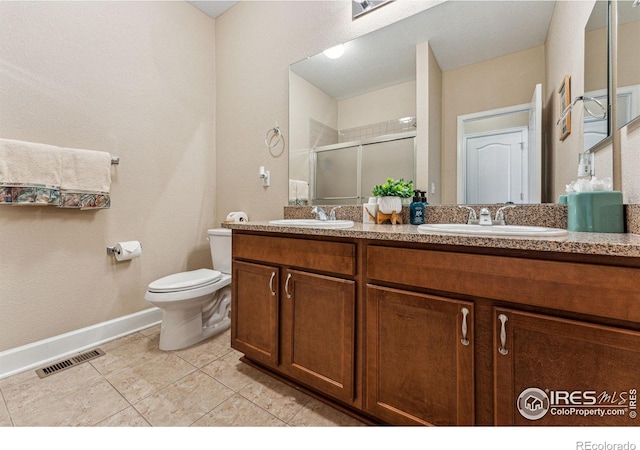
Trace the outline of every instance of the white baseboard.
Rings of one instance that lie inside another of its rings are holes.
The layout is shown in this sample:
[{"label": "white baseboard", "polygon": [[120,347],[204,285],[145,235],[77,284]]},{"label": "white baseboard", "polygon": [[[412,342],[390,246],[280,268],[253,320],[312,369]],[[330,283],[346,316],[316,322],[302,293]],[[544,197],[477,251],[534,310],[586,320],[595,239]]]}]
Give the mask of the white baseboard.
[{"label": "white baseboard", "polygon": [[92,348],[104,343],[141,330],[160,323],[162,318],[162,311],[158,308],[154,307],[139,312],[60,335],[8,350],[0,353],[0,380],[24,371],[36,368],[49,363]]}]

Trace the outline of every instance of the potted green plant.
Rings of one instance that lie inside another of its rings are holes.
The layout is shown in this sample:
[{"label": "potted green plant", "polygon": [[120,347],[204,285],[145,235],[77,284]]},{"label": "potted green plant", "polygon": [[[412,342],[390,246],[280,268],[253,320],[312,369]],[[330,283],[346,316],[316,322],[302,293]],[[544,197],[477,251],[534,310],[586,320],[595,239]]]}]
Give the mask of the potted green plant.
[{"label": "potted green plant", "polygon": [[380,212],[387,214],[391,214],[392,212],[401,213],[402,211],[402,198],[407,198],[413,196],[413,181],[406,181],[402,178],[395,180],[391,178],[387,178],[387,181],[383,184],[374,186],[373,193],[374,196],[378,197],[378,203]]}]

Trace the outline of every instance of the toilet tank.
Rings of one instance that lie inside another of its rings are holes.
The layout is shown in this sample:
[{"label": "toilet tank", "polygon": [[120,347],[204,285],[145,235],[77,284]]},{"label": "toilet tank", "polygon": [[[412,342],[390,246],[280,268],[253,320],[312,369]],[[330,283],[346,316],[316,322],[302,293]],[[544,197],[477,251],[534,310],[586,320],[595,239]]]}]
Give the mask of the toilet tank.
[{"label": "toilet tank", "polygon": [[208,238],[210,245],[213,265],[213,269],[226,274],[231,274],[231,248],[232,234],[231,229],[217,228],[217,229],[208,229]]}]

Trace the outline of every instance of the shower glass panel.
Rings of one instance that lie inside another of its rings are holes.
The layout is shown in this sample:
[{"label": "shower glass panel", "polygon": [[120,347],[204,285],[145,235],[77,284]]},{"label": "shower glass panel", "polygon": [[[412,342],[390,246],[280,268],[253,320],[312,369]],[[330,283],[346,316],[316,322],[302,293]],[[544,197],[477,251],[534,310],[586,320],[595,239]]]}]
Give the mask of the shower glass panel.
[{"label": "shower glass panel", "polygon": [[348,147],[326,150],[316,151],[315,192],[316,204],[350,204],[357,203],[358,195],[358,146],[352,146]]},{"label": "shower glass panel", "polygon": [[403,178],[407,181],[411,180],[415,182],[415,137],[368,144],[363,145],[362,157],[361,194],[363,198],[371,197],[374,186],[384,183],[388,177],[398,179]]},{"label": "shower glass panel", "polygon": [[415,132],[376,137],[363,141],[328,145],[312,149],[311,168],[313,205],[360,204],[371,196],[375,185],[384,183],[389,178],[411,180],[415,181],[416,173],[416,155]]}]

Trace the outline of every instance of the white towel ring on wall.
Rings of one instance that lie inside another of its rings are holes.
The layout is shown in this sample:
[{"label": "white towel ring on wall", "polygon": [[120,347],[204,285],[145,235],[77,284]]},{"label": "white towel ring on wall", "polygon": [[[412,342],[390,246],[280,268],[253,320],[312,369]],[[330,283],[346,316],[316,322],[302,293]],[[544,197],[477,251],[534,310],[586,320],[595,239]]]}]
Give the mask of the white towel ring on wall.
[{"label": "white towel ring on wall", "polygon": [[284,138],[280,129],[278,126],[276,126],[268,131],[265,136],[265,144],[269,149],[270,151],[277,147],[282,142],[282,147],[281,151],[284,151],[285,146],[284,142]]}]

